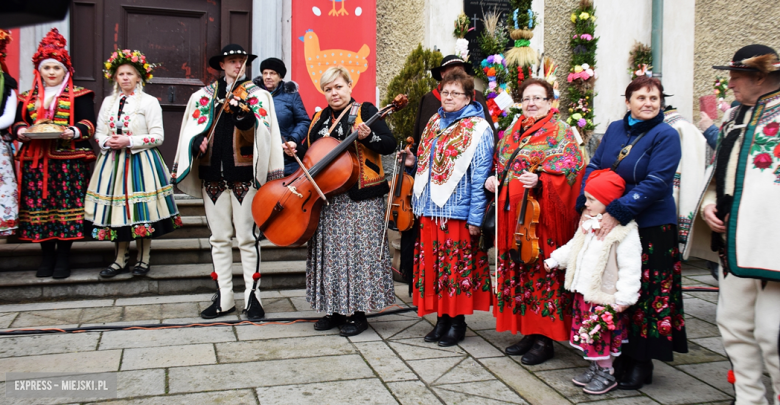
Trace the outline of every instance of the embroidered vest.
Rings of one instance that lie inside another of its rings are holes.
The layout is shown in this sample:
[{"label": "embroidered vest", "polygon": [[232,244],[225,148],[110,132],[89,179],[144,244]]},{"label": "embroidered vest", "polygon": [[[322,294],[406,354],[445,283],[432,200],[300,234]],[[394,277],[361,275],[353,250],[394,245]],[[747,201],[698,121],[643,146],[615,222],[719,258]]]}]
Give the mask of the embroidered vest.
[{"label": "embroidered vest", "polygon": [[[356,140],[353,145],[355,150],[356,155],[359,162],[359,168],[358,187],[361,189],[381,184],[386,181],[382,162],[380,154],[368,148],[360,142]],[[312,128],[320,118],[322,110],[316,113],[311,122],[307,139],[309,146],[311,145],[310,133]],[[364,121],[360,114],[361,108],[359,108],[353,127],[353,131]],[[361,107],[362,104],[355,103]]]}]

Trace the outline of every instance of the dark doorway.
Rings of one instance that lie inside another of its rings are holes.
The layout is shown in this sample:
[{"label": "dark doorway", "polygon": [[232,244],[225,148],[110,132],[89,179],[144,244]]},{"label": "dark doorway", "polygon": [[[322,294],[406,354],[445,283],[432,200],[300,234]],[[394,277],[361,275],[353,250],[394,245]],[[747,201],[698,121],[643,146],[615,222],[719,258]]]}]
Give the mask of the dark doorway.
[{"label": "dark doorway", "polygon": [[91,89],[96,93],[95,108],[97,114],[103,98],[111,94],[111,84],[103,77],[102,64],[115,49],[137,49],[143,52],[149,61],[162,64],[154,72],[154,79],[144,88],[147,93],[158,98],[162,107],[165,132],[165,140],[160,149],[169,167],[173,164],[183,113],[191,94],[219,77],[218,72],[208,67],[208,59],[219,52],[221,47],[229,43],[237,43],[251,50],[251,0],[73,0],[71,14],[71,53],[75,70],[74,84]]}]

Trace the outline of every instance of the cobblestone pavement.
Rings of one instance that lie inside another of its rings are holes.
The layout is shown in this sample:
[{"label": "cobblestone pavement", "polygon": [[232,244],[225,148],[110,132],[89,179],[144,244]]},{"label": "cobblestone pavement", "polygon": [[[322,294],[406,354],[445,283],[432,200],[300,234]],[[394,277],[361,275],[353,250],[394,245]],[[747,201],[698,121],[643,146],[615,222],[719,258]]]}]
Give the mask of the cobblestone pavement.
[{"label": "cobblestone pavement", "polygon": [[[7,337],[0,338],[0,370],[7,372],[117,372],[118,398],[101,402],[113,404],[303,404],[307,403],[326,404],[557,404],[580,403],[619,405],[628,404],[729,404],[734,393],[726,377],[729,367],[715,323],[717,292],[689,292],[684,299],[690,353],[676,356],[673,363],[656,362],[653,383],[638,391],[614,391],[602,396],[587,396],[569,380],[588,365],[568,344],[556,343],[556,358],[538,366],[522,366],[517,358],[504,355],[502,349],[519,339],[507,333],[496,333],[490,312],[466,317],[469,329],[466,339],[458,347],[442,348],[421,339],[431,328],[434,317],[419,318],[412,312],[370,319],[370,329],[355,338],[338,337],[336,330],[316,332],[310,323],[225,326],[203,328],[96,332]],[[0,328],[27,328],[203,322],[196,314],[210,303],[210,294],[37,303],[0,306]],[[303,290],[263,291],[263,303],[270,317],[317,317],[306,302]],[[684,286],[716,285],[699,261],[684,266]],[[5,384],[0,385],[4,404],[49,403],[74,403],[74,399],[23,400],[5,397]],[[409,300],[405,285],[397,284],[398,306]],[[240,319],[235,314],[225,318]]]}]

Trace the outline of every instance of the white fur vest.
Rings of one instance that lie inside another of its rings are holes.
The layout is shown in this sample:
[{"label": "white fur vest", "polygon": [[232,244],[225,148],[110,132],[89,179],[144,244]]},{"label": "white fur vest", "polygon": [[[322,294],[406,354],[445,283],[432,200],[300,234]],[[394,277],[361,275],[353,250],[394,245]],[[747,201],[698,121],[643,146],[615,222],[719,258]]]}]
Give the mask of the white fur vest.
[{"label": "white fur vest", "polygon": [[641,280],[642,248],[636,222],[632,221],[625,226],[617,225],[609,233],[603,241],[599,241],[593,233],[584,234],[579,228],[572,240],[552,253],[551,258],[558,262],[560,268],[566,268],[565,289],[583,294],[584,300],[589,303],[604,305],[633,305],[638,300]]}]

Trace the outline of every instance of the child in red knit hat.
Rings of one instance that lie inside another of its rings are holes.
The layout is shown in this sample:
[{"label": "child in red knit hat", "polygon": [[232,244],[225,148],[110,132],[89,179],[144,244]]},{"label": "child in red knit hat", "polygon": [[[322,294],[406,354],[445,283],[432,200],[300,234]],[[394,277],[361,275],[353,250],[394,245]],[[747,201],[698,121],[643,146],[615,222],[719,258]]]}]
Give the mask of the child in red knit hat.
[{"label": "child in red knit hat", "polygon": [[625,226],[617,225],[601,240],[596,237],[595,230],[601,227],[600,220],[610,202],[622,196],[625,190],[625,181],[612,170],[606,169],[592,172],[585,185],[584,194],[587,200],[584,214],[587,219],[582,223],[581,228],[567,244],[554,251],[544,264],[547,271],[557,268],[566,268],[565,288],[575,293],[570,344],[583,351],[585,359],[593,361],[589,369],[572,380],[575,385],[582,386],[585,393],[596,395],[607,393],[618,386],[612,365],[615,358],[621,355],[621,344],[627,337],[627,322],[622,315],[623,311],[637,302],[641,285],[641,258],[642,250],[636,222],[632,221]]}]

